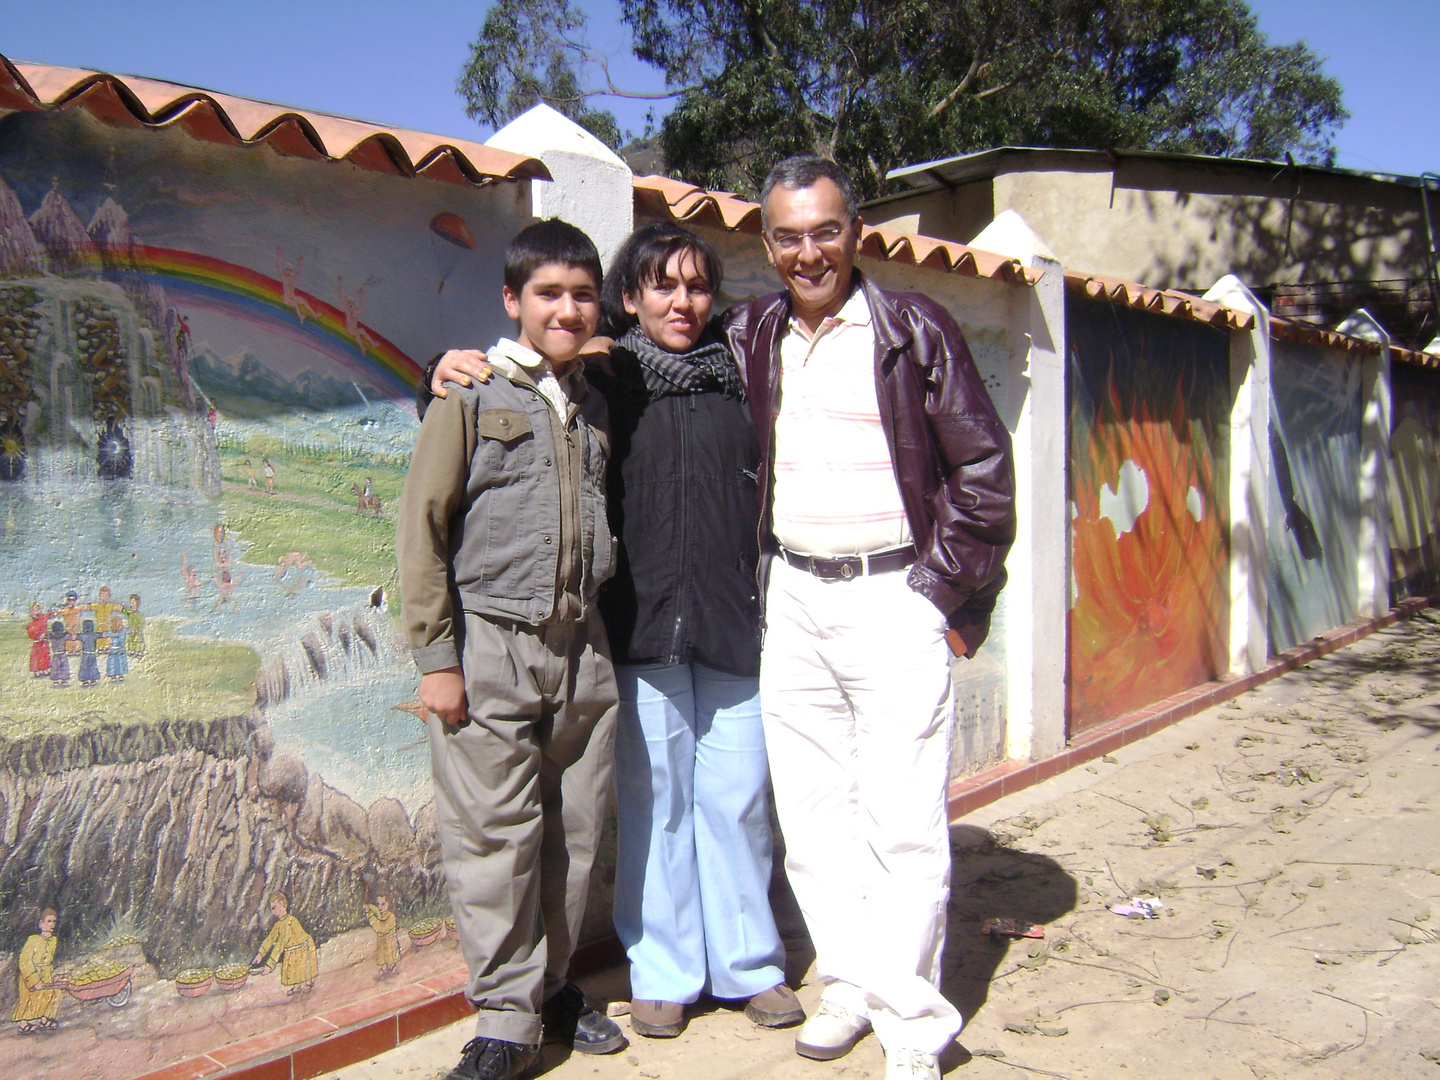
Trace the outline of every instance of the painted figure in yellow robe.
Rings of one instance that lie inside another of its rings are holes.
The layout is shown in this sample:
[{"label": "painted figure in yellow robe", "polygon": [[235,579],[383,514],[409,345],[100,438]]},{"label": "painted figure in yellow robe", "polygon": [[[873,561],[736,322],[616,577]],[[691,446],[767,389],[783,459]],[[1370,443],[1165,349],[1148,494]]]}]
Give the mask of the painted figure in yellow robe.
[{"label": "painted figure in yellow robe", "polygon": [[41,915],[38,926],[39,933],[30,936],[22,947],[18,961],[18,1000],[12,1012],[12,1021],[18,1022],[20,1034],[33,1034],[56,1027],[61,995],[60,989],[44,989],[54,978],[53,962],[57,941],[54,935],[58,920],[57,911],[47,908]]},{"label": "painted figure in yellow robe", "polygon": [[252,966],[264,966],[267,973],[279,963],[281,984],[287,988],[287,995],[310,992],[314,987],[314,981],[318,973],[318,958],[315,943],[297,918],[288,912],[288,899],[284,893],[276,892],[269,898],[270,910],[277,920],[252,961]]},{"label": "painted figure in yellow robe", "polygon": [[375,904],[364,904],[364,912],[371,927],[377,936],[377,943],[375,957],[379,970],[377,978],[385,978],[394,972],[400,960],[400,953],[397,929],[397,917],[390,909],[390,898],[382,892],[376,896]]}]

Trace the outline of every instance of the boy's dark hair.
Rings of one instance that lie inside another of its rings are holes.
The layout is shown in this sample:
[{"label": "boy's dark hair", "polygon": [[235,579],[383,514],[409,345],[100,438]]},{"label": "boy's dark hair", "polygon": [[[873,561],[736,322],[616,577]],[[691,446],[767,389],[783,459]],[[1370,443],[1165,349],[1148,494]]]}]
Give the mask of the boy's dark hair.
[{"label": "boy's dark hair", "polygon": [[607,336],[619,338],[638,320],[624,309],[624,297],[637,295],[643,288],[660,280],[672,256],[680,252],[692,252],[700,263],[713,293],[719,293],[723,271],[720,259],[708,242],[686,228],[671,222],[658,221],[645,224],[634,230],[617,251],[601,295],[602,323],[599,331]]},{"label": "boy's dark hair", "polygon": [[587,270],[592,274],[597,292],[603,284],[603,270],[598,252],[593,242],[582,230],[557,218],[551,218],[528,226],[515,236],[505,252],[504,284],[518,297],[525,284],[542,264],[556,263]]}]

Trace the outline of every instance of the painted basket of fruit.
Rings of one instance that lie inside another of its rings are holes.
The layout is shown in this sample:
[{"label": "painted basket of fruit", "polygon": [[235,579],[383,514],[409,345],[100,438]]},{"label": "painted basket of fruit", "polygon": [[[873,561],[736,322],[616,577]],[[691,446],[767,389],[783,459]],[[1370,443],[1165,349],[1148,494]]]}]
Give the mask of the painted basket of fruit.
[{"label": "painted basket of fruit", "polygon": [[208,992],[214,980],[215,974],[214,968],[196,968],[182,971],[176,976],[176,987],[179,994],[186,997],[196,997],[201,996]]},{"label": "painted basket of fruit", "polygon": [[447,935],[458,941],[460,937],[454,916],[449,916],[445,920],[446,931]]},{"label": "painted basket of fruit", "polygon": [[215,983],[223,991],[228,992],[237,991],[246,985],[250,972],[249,966],[243,964],[231,964],[221,965],[215,971]]},{"label": "painted basket of fruit", "polygon": [[435,942],[446,930],[445,924],[441,918],[427,918],[419,921],[411,926],[408,933],[412,945],[417,947],[426,946]]}]

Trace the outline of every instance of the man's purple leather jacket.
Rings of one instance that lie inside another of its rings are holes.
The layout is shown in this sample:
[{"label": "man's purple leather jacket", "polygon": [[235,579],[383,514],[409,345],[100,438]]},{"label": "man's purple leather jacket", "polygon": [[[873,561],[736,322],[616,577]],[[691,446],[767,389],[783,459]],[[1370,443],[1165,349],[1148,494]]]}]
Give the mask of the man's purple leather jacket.
[{"label": "man's purple leather jacket", "polygon": [[[882,290],[857,271],[855,276],[870,306],[876,342],[876,385],[882,423],[918,556],[908,573],[908,585],[932,601],[963,639],[971,656],[987,636],[991,611],[1006,580],[1004,562],[1015,535],[1014,476],[1010,436],[994,407],[958,326],[942,307],[923,295]],[[789,294],[781,292],[733,307],[725,317],[725,331],[747,384],[748,397],[760,443],[761,549],[775,552],[770,513],[773,489],[774,421],[779,410],[781,387],[780,341],[789,326]]]}]

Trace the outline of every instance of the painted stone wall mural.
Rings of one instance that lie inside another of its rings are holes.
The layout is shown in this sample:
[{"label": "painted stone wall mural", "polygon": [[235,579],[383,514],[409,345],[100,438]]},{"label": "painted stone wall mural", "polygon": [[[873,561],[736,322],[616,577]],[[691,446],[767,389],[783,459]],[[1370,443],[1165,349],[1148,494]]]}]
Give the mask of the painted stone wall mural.
[{"label": "painted stone wall mural", "polygon": [[1361,363],[1345,352],[1275,340],[1272,344],[1271,476],[1268,548],[1269,552],[1269,651],[1277,653],[1357,617],[1359,606],[1357,567],[1360,513],[1359,496],[1361,397]]},{"label": "painted stone wall mural", "polygon": [[87,115],[28,113],[0,117],[0,938],[0,1071],[13,1076],[129,1076],[458,965],[436,845],[425,734],[415,699],[416,678],[397,625],[392,517],[416,427],[411,390],[420,364],[447,344],[488,342],[506,328],[498,301],[503,245],[528,218],[528,188],[506,184],[473,189],[195,142],[179,132],[111,128]]},{"label": "painted stone wall mural", "polygon": [[1392,603],[1409,597],[1428,594],[1440,589],[1440,376],[1433,372],[1406,364],[1394,364],[1392,370],[1392,431],[1389,485],[1391,584]]},{"label": "painted stone wall mural", "polygon": [[1071,733],[1125,714],[1225,672],[1228,617],[1228,540],[1227,525],[1229,380],[1227,335],[1207,326],[1070,297],[1065,310],[1068,342],[1068,486],[1071,520],[1072,579],[1068,625],[1067,716]]}]

